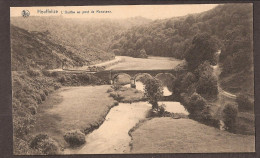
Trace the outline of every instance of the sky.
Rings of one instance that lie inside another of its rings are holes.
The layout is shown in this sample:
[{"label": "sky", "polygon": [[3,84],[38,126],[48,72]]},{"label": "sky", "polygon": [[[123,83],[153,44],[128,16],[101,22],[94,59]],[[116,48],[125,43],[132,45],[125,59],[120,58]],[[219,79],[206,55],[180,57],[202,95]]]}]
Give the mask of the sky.
[{"label": "sky", "polygon": [[[182,5],[177,4],[173,5],[134,5],[100,6],[64,6],[48,7],[50,6],[44,7],[10,7],[10,17],[18,16],[22,16],[22,11],[27,9],[30,13],[30,16],[62,16],[66,18],[115,18],[119,19],[126,18],[141,16],[150,19],[162,19],[174,17],[183,16],[189,14],[198,13],[206,11],[211,9],[217,6],[217,4],[188,4]],[[56,13],[53,11],[57,11]],[[48,12],[45,11],[48,10]]]}]

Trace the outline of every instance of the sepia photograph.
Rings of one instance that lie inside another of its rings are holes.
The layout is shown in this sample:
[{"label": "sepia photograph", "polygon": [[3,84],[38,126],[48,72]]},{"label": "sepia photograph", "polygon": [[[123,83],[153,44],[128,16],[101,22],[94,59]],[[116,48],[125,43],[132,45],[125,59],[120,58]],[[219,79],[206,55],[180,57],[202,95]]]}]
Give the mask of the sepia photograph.
[{"label": "sepia photograph", "polygon": [[221,4],[177,4],[133,5],[73,6],[44,6],[10,7],[10,37],[11,59],[12,94],[13,155],[68,155],[91,154],[133,154],[166,153],[250,153],[255,152],[254,76],[253,35],[253,3],[225,3]]}]

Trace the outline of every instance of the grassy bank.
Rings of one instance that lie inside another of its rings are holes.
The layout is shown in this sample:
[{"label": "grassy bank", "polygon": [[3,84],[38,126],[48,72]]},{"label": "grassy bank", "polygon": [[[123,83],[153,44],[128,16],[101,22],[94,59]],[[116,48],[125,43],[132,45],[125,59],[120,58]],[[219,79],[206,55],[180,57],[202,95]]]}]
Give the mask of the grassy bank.
[{"label": "grassy bank", "polygon": [[[79,86],[81,85],[102,84],[101,80],[100,80],[91,74],[63,74],[55,72],[33,70],[31,69],[25,71],[12,71],[12,88],[13,96],[12,94],[13,118],[14,154],[18,155],[37,154],[43,154],[37,150],[36,154],[30,147],[30,143],[33,138],[32,133],[32,128],[35,128],[35,126],[42,126],[37,118],[41,116],[42,109],[48,109],[59,103],[62,98],[56,97],[54,100],[52,93],[62,87],[62,85],[67,86],[75,85]],[[50,115],[46,114],[47,116],[51,116],[49,122],[53,120],[58,120],[61,118],[57,115]],[[44,122],[44,125],[49,123],[48,122]]]},{"label": "grassy bank", "polygon": [[106,116],[109,111],[116,103],[106,92],[109,86],[102,86],[75,87],[65,87],[56,92],[44,103],[39,107],[40,110],[36,120],[36,126],[34,127],[33,134],[43,133],[47,134],[58,142],[63,148],[68,146],[64,140],[63,136],[67,131],[77,129],[81,130],[87,134],[102,124]]},{"label": "grassy bank", "polygon": [[255,152],[255,136],[238,135],[219,130],[215,128],[204,125],[192,120],[188,119],[175,119],[164,117],[166,118],[155,118],[151,120],[145,122],[141,125],[136,130],[131,133],[132,137],[132,153],[189,153],[212,152]]}]

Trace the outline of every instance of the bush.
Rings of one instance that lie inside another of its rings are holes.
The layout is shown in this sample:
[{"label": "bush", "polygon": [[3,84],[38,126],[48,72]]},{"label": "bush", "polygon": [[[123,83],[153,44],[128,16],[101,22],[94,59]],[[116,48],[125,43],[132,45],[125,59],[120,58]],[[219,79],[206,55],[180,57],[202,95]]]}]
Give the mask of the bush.
[{"label": "bush", "polygon": [[116,92],[111,92],[109,96],[113,98],[115,100],[119,102],[124,98],[121,96]]},{"label": "bush", "polygon": [[116,100],[113,104],[113,106],[118,106],[119,104],[118,100],[117,102]]},{"label": "bush", "polygon": [[192,116],[196,118],[196,117],[200,117],[201,113],[206,107],[206,100],[201,96],[195,92],[196,93],[193,93],[186,108],[190,114]]},{"label": "bush", "polygon": [[30,70],[27,70],[27,73],[30,75],[28,76],[35,77],[40,75],[41,74],[37,71],[32,69],[28,69]]},{"label": "bush", "polygon": [[118,84],[115,84],[111,87],[115,90],[119,90],[122,86]]},{"label": "bush", "polygon": [[66,77],[64,76],[61,77],[57,80],[61,83],[65,83],[66,81]]},{"label": "bush", "polygon": [[66,132],[64,136],[63,136],[66,142],[71,146],[79,146],[85,143],[85,136],[81,131],[77,130],[71,130],[73,131]]},{"label": "bush", "polygon": [[58,84],[56,83],[54,83],[53,87],[54,85],[54,90],[56,90],[62,87]]},{"label": "bush", "polygon": [[43,91],[46,96],[50,95],[49,94],[48,90],[46,89],[43,90]]},{"label": "bush", "polygon": [[165,106],[166,108],[165,104],[161,104],[163,105],[160,105],[158,110],[158,114],[160,117],[163,116],[166,111],[165,110]]},{"label": "bush", "polygon": [[239,111],[252,111],[254,108],[253,102],[250,101],[248,97],[242,94],[239,94],[236,99],[236,103],[237,101]]},{"label": "bush", "polygon": [[52,72],[51,75],[53,77],[58,77],[59,76],[58,72]]},{"label": "bush", "polygon": [[43,69],[42,74],[48,77],[52,76],[51,75],[51,72],[46,70],[44,70]]},{"label": "bush", "polygon": [[110,88],[107,90],[107,93],[113,92],[113,90],[114,89]]},{"label": "bush", "polygon": [[216,76],[215,76],[210,72],[205,72],[200,76],[197,87],[197,92],[202,95],[209,96],[207,97],[212,97],[216,98],[218,94],[218,87],[217,80]]},{"label": "bush", "polygon": [[236,105],[234,104],[229,104],[225,105],[225,107],[223,111],[224,122],[227,129],[227,130],[232,131],[234,131],[237,117],[238,113],[238,110]]},{"label": "bush", "polygon": [[45,101],[46,100],[46,96],[44,92],[41,92],[40,95],[42,101]]},{"label": "bush", "polygon": [[32,115],[35,115],[37,112],[37,110],[35,106],[29,106],[28,108]]},{"label": "bush", "polygon": [[147,98],[149,103],[152,105],[152,109],[157,109],[157,111],[159,107],[158,106],[158,101],[163,95],[163,88],[161,83],[158,79],[154,78],[150,78],[152,79],[147,79],[145,82],[145,90],[144,94],[146,98]]},{"label": "bush", "polygon": [[38,149],[40,151],[44,154],[51,155],[58,154],[59,150],[59,148],[57,142],[52,139],[46,134],[40,134],[36,135],[32,141],[31,140],[30,147],[34,149]]}]

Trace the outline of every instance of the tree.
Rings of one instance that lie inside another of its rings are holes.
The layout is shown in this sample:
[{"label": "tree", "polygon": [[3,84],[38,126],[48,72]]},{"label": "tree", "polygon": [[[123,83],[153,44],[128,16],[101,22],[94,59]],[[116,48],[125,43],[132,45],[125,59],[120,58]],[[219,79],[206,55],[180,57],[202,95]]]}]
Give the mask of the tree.
[{"label": "tree", "polygon": [[193,38],[191,46],[189,48],[186,53],[186,57],[185,58],[188,63],[188,68],[192,71],[196,69],[200,64],[207,60],[209,61],[211,65],[215,65],[216,63],[215,53],[217,52],[219,44],[218,40],[214,37],[213,37],[206,33],[201,33],[199,34],[198,34]]},{"label": "tree", "polygon": [[229,104],[225,105],[225,107],[223,111],[224,116],[224,120],[225,126],[226,126],[228,130],[233,131],[235,127],[237,115],[238,115],[238,110],[236,105],[232,104]]},{"label": "tree", "polygon": [[188,110],[188,111],[192,117],[196,118],[200,117],[201,113],[206,107],[207,106],[206,101],[204,98],[195,92],[191,95],[189,102],[187,107],[187,104],[185,108]]},{"label": "tree", "polygon": [[152,109],[154,109],[158,111],[158,101],[163,95],[163,88],[161,83],[158,79],[154,78],[148,78],[145,82],[145,94],[144,92],[145,97],[147,97],[149,103],[152,104]]},{"label": "tree", "polygon": [[148,58],[148,57],[146,53],[145,49],[141,49],[137,57],[142,58]]},{"label": "tree", "polygon": [[197,69],[196,68],[195,73],[198,79],[197,88],[197,92],[202,95],[208,97],[212,98],[213,96],[214,98],[217,96],[218,92],[218,84],[217,77],[218,76],[214,75],[212,66],[210,64],[208,61],[205,61],[203,64],[199,65]]}]

